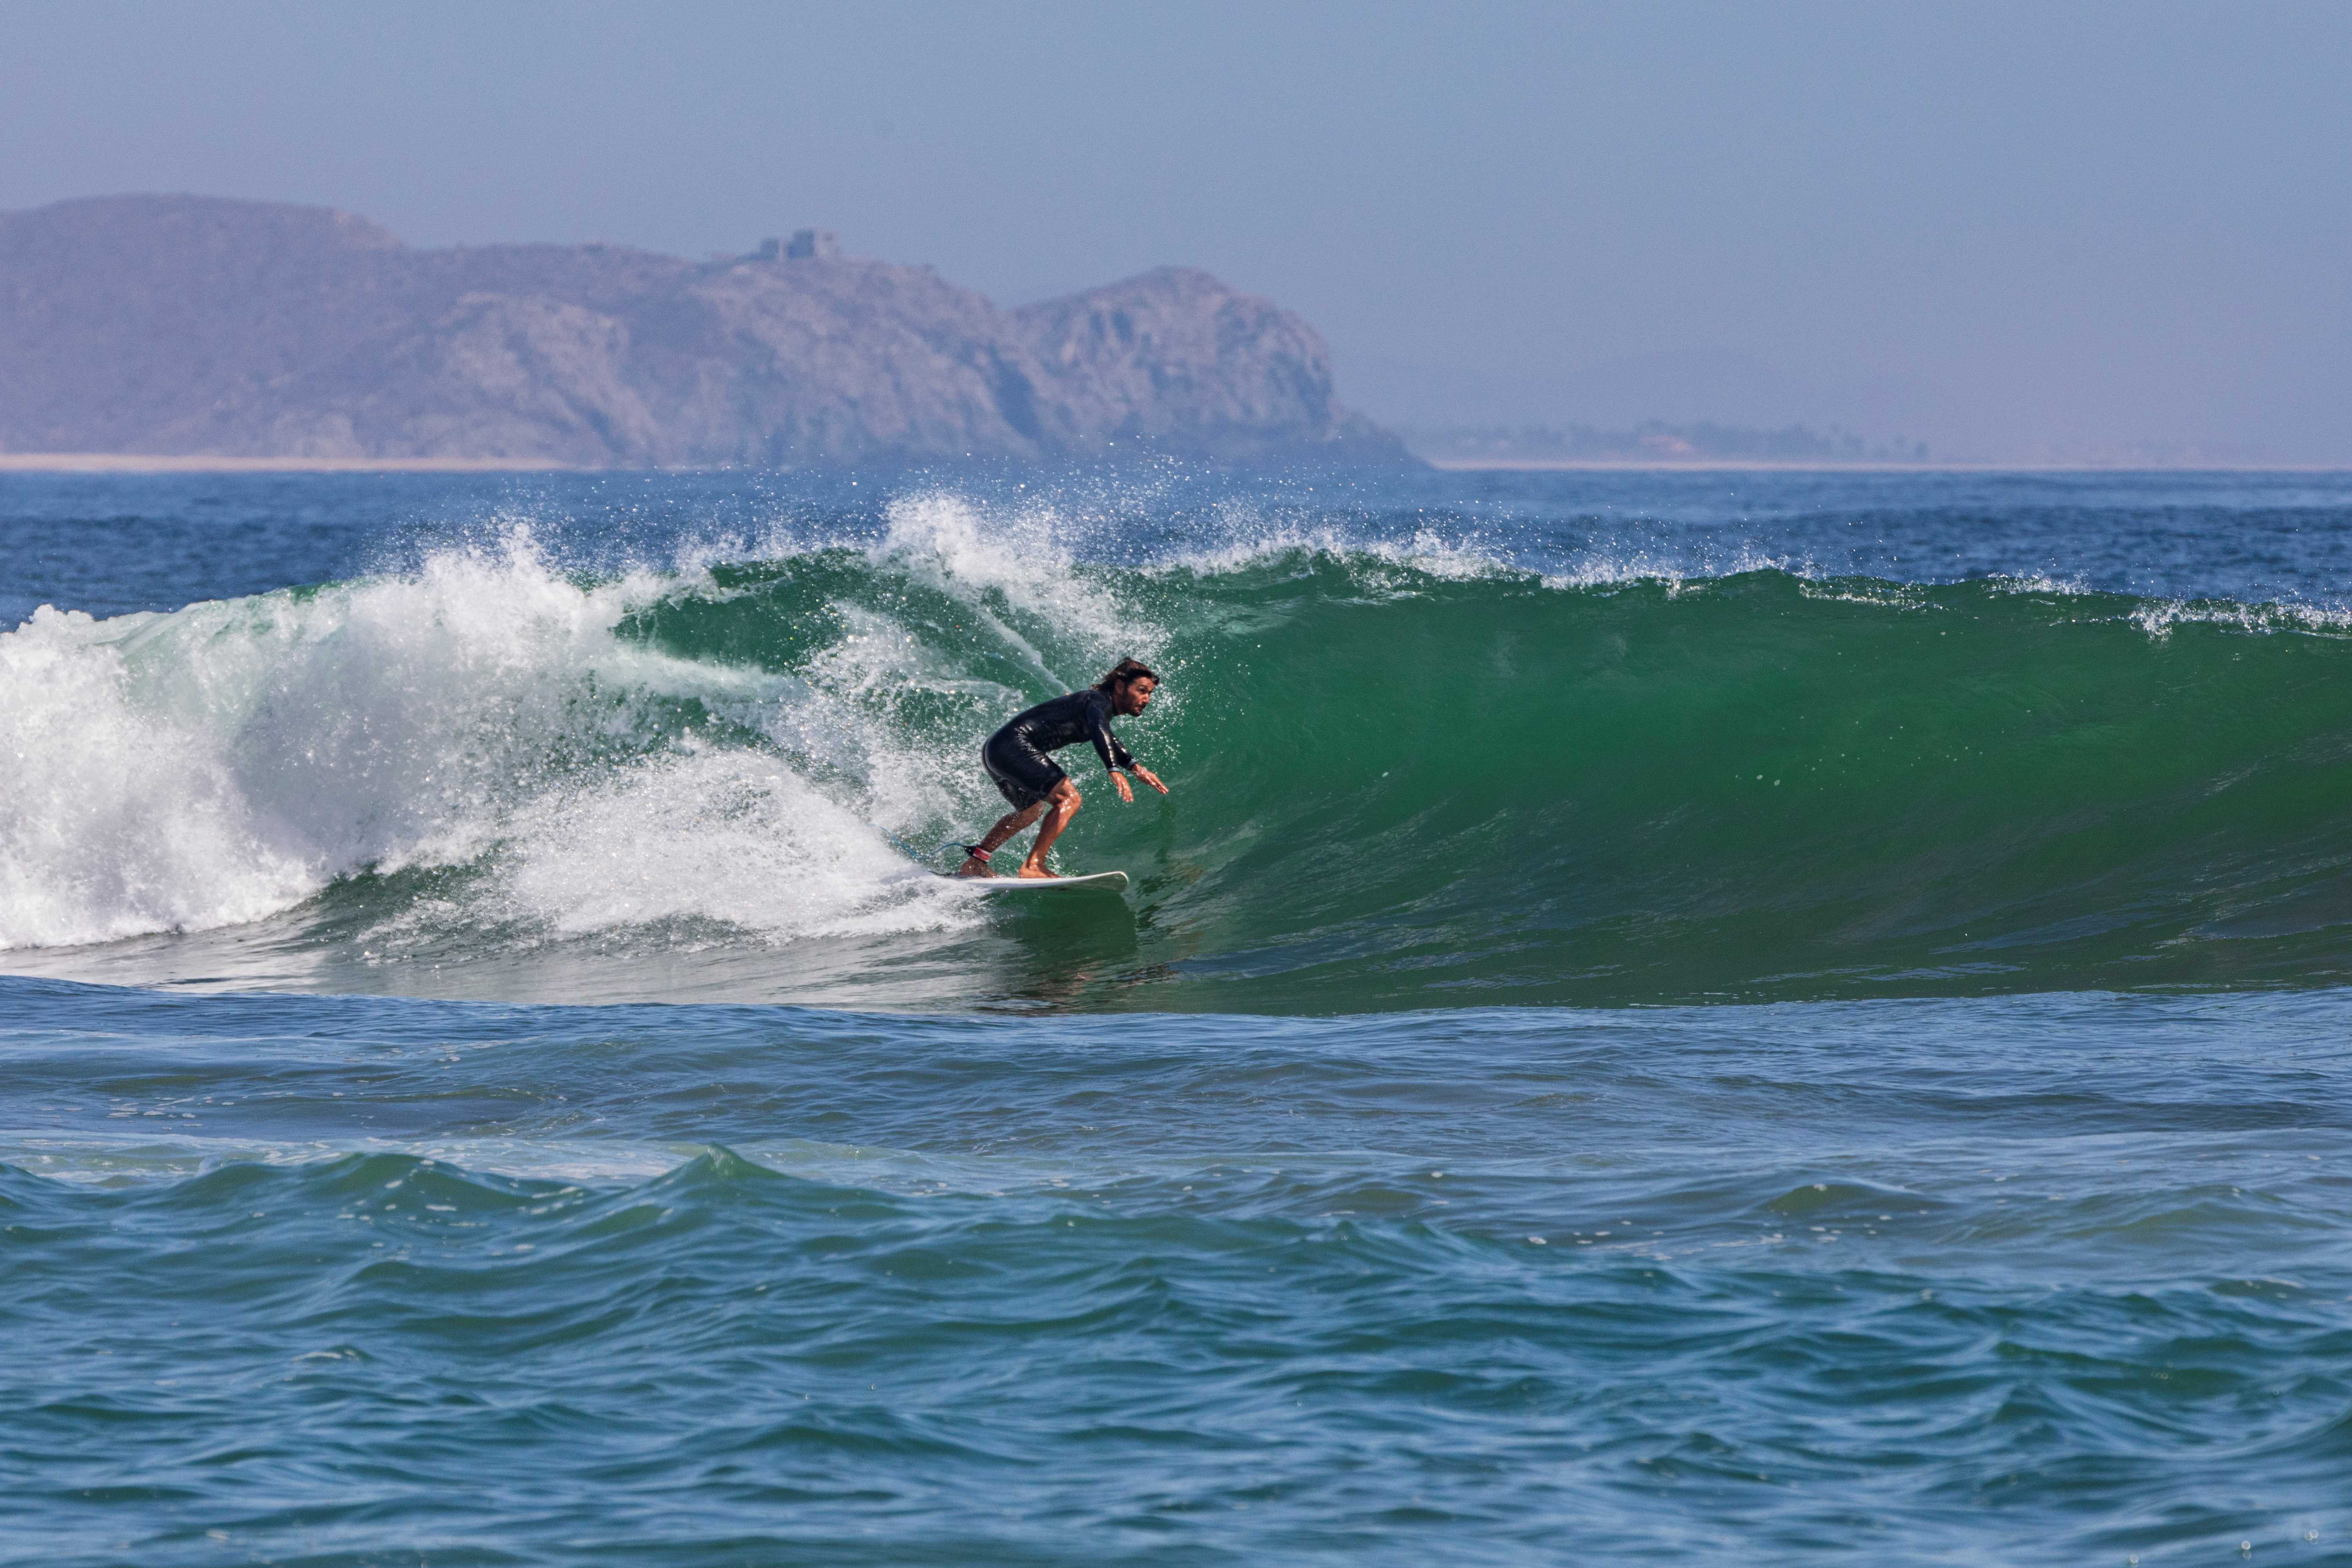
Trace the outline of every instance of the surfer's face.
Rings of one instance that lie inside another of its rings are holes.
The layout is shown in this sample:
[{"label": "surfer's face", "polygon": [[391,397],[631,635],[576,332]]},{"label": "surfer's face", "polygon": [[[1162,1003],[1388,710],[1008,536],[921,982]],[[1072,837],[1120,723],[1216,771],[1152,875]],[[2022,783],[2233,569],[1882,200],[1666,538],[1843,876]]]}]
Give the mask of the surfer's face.
[{"label": "surfer's face", "polygon": [[1134,715],[1141,713],[1150,702],[1156,688],[1156,680],[1147,676],[1129,681],[1121,687],[1116,703],[1117,711],[1124,715]]}]

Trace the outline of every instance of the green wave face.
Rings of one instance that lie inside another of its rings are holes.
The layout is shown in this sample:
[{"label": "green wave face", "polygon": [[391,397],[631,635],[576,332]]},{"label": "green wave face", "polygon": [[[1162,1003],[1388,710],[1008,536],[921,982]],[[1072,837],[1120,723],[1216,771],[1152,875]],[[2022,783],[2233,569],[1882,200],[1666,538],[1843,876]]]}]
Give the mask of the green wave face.
[{"label": "green wave face", "polygon": [[[2352,645],[2326,625],[2235,605],[2176,606],[1985,583],[1927,589],[1758,572],[1712,581],[1554,587],[1523,576],[1447,577],[1376,560],[1300,552],[1230,570],[1087,574],[1094,604],[1116,603],[1135,647],[1168,671],[1166,704],[1126,726],[1129,742],[1174,793],[1122,808],[1083,752],[1068,760],[1090,801],[1066,841],[1068,864],[1125,867],[1139,879],[1137,941],[1093,997],[1107,1005],[1344,1009],[1496,1004],[1601,1004],[2128,986],[2311,983],[2340,979],[2352,949],[2352,816],[2343,805],[2352,731]],[[875,697],[908,745],[954,770],[1014,701],[1049,693],[1126,646],[1072,634],[1045,609],[932,590],[844,552],[719,574],[720,594],[673,600],[640,618],[638,633],[682,658],[803,672],[885,621],[919,674]]]},{"label": "green wave face", "polygon": [[[2352,952],[2352,637],[2328,617],[2227,603],[2172,604],[1991,581],[1929,588],[1755,571],[1718,578],[1560,584],[1480,561],[1320,545],[1132,570],[1079,563],[1012,527],[945,506],[897,512],[886,540],[677,570],[571,577],[521,544],[434,558],[421,572],[102,622],[47,613],[0,639],[0,748],[24,759],[0,807],[0,946],[11,966],[146,984],[186,974],[274,987],[428,990],[511,998],[724,994],[835,1005],[1335,1011],[1509,1004],[1602,1005],[2110,987],[2298,985],[2341,981]],[[977,764],[982,741],[1018,708],[1086,682],[1128,654],[1165,671],[1161,698],[1121,732],[1174,793],[1119,805],[1085,748],[1065,754],[1088,801],[1058,852],[1065,868],[1128,870],[1127,903],[998,902],[915,873],[905,854],[973,837],[1004,809]]]}]

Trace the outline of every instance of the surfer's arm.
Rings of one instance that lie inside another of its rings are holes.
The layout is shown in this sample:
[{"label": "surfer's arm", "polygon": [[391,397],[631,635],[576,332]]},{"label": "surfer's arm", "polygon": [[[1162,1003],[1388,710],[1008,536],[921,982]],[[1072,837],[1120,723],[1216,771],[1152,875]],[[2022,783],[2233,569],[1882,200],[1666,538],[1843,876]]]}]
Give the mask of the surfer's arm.
[{"label": "surfer's arm", "polygon": [[1108,729],[1106,702],[1089,706],[1087,712],[1087,733],[1122,801],[1131,802],[1134,795],[1124,773],[1131,773],[1162,794],[1167,794],[1167,787],[1157,777],[1139,763]]},{"label": "surfer's arm", "polygon": [[1087,735],[1107,771],[1116,776],[1120,769],[1132,770],[1136,765],[1134,760],[1108,727],[1106,703],[1098,701],[1089,706],[1086,716]]}]

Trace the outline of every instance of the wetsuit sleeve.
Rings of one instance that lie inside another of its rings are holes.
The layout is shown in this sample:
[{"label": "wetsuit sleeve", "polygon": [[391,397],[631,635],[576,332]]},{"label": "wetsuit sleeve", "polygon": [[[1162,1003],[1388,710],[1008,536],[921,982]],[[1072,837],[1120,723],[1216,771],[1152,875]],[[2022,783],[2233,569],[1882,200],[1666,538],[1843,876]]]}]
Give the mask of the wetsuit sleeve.
[{"label": "wetsuit sleeve", "polygon": [[1124,769],[1133,771],[1135,761],[1108,727],[1108,699],[1089,703],[1087,710],[1087,733],[1107,771]]}]

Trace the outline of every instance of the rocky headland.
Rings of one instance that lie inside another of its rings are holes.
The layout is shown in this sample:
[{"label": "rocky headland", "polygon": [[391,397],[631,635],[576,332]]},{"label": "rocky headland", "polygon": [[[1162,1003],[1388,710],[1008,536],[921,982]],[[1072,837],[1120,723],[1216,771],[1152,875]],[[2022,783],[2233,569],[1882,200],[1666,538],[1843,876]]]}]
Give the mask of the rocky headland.
[{"label": "rocky headland", "polygon": [[1327,346],[1301,318],[1194,268],[1172,268],[1010,311],[924,268],[848,256],[815,230],[709,263],[597,244],[412,248],[374,223],[331,209],[193,196],[116,196],[0,214],[0,453],[122,453],[250,458],[507,460],[603,467],[874,464],[1157,452],[1223,461],[1412,462],[1395,437],[1337,401]]}]

